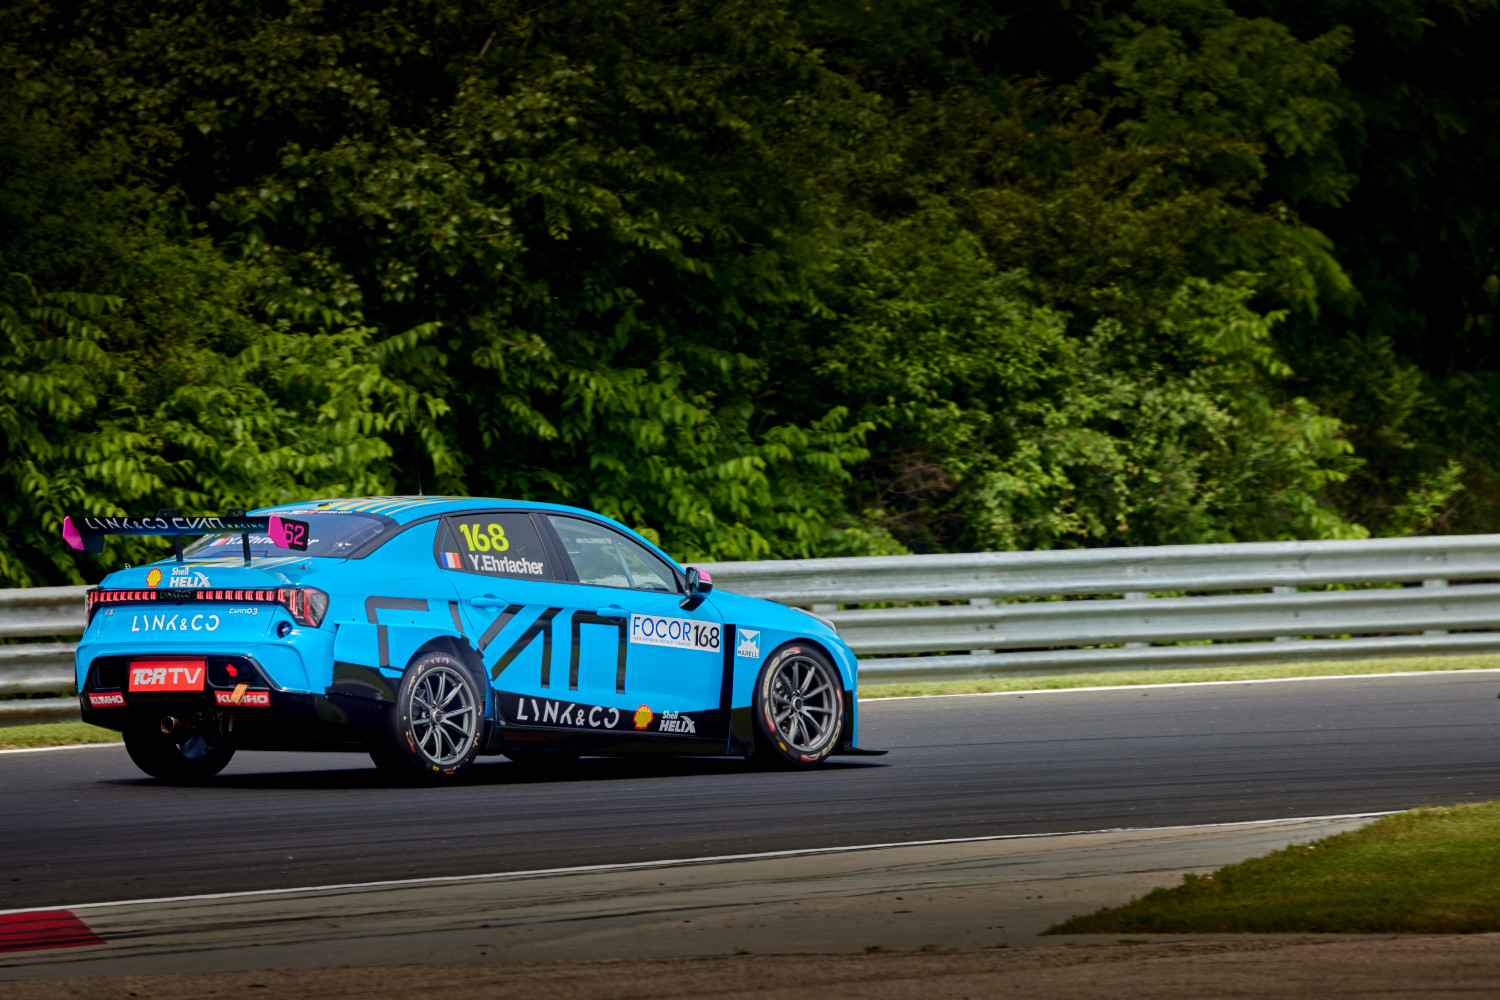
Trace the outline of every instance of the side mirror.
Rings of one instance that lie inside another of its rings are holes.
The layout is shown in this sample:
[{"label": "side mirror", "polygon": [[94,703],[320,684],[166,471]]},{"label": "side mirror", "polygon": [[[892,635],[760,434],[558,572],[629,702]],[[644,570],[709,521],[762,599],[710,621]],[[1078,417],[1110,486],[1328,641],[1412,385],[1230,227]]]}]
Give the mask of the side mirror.
[{"label": "side mirror", "polygon": [[708,594],[712,592],[714,586],[711,576],[695,567],[688,567],[686,571],[687,594],[680,601],[680,607],[685,610],[693,610],[703,603]]}]

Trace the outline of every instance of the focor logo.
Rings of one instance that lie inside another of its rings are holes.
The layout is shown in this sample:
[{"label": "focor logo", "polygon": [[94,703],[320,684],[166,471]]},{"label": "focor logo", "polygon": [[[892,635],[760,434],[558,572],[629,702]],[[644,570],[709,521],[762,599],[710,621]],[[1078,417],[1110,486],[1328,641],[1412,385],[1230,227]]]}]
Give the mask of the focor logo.
[{"label": "focor logo", "polygon": [[164,576],[159,568],[153,568],[148,573],[146,579],[147,586],[150,588],[156,588]]},{"label": "focor logo", "polygon": [[165,660],[136,660],[130,664],[129,687],[130,692],[145,691],[191,691],[203,689],[205,661]]},{"label": "focor logo", "polygon": [[687,649],[716,650],[720,647],[720,626],[700,623],[685,619],[633,614],[631,618],[630,643]]}]

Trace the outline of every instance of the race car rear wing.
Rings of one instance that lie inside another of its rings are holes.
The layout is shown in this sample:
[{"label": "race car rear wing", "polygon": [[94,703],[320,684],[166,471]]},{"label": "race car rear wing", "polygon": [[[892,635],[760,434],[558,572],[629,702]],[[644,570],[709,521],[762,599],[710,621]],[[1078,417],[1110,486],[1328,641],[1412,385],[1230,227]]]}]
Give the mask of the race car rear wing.
[{"label": "race car rear wing", "polygon": [[127,517],[66,516],[64,520],[62,536],[73,549],[91,552],[101,552],[106,535],[157,536],[173,536],[178,563],[183,561],[182,537],[186,535],[241,533],[245,565],[251,562],[249,537],[251,533],[267,535],[276,547],[300,551],[307,550],[309,536],[309,523],[272,515],[265,517],[248,517],[243,509],[233,509],[223,516],[183,516],[170,509],[162,509],[155,516]]}]

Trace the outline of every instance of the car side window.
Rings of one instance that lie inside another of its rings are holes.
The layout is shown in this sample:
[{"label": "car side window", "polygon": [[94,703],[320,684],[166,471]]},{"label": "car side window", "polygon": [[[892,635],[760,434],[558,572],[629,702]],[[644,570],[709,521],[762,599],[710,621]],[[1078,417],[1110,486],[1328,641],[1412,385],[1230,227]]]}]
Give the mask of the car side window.
[{"label": "car side window", "polygon": [[538,581],[559,579],[536,526],[527,512],[513,511],[450,517],[438,538],[437,558],[440,565],[447,569],[489,576]]},{"label": "car side window", "polygon": [[668,593],[678,593],[676,576],[671,568],[640,544],[604,526],[580,518],[548,514],[549,519],[572,562],[581,583],[609,587]]}]

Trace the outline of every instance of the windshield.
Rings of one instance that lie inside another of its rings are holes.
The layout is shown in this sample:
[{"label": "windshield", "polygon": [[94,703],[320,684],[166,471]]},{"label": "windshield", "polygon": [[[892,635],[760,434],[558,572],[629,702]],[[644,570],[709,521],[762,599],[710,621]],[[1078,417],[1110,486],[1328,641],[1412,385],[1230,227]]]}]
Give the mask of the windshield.
[{"label": "windshield", "polygon": [[[398,527],[394,520],[378,515],[359,513],[322,513],[314,511],[279,511],[282,516],[306,521],[309,525],[309,542],[306,552],[296,552],[276,547],[266,535],[249,535],[252,559],[279,557],[346,557],[379,536]],[[226,560],[237,561],[242,559],[241,536],[237,534],[216,534],[203,537],[184,550],[185,560],[199,562]]]}]

